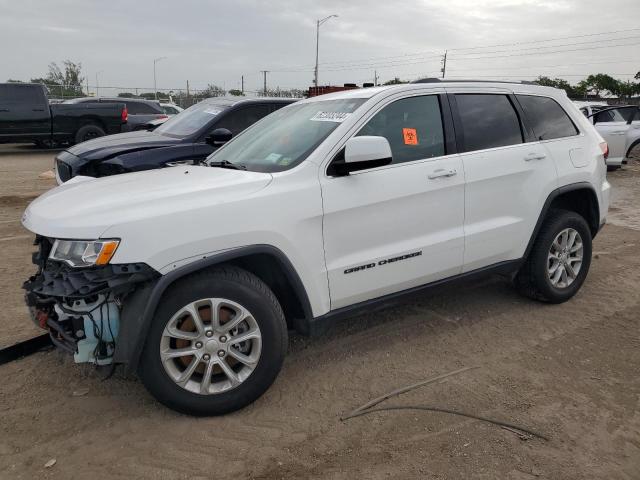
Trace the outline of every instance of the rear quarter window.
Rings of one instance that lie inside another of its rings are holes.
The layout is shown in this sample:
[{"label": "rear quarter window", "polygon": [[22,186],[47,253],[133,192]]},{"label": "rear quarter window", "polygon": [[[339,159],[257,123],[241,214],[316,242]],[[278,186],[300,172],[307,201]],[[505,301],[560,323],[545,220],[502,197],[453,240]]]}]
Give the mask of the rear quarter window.
[{"label": "rear quarter window", "polygon": [[536,136],[539,140],[548,140],[574,136],[579,133],[578,129],[565,111],[554,99],[547,97],[528,95],[517,95],[516,97],[521,106],[528,121],[533,129]]},{"label": "rear quarter window", "polygon": [[149,114],[162,113],[160,108],[157,110],[150,104],[139,102],[124,102],[127,107],[128,114],[140,114],[145,115]]}]

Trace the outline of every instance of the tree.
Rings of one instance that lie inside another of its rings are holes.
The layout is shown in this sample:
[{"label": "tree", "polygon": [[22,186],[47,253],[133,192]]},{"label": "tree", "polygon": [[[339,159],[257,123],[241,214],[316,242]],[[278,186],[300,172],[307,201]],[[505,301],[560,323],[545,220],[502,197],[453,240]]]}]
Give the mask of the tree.
[{"label": "tree", "polygon": [[241,90],[237,89],[232,89],[228,91],[229,94],[233,96],[244,96],[244,94]]},{"label": "tree", "polygon": [[201,99],[213,97],[218,97],[226,95],[226,91],[220,87],[216,85],[209,84],[206,89],[202,90],[199,92],[193,94],[194,99]]},{"label": "tree", "polygon": [[65,59],[63,62],[64,72],[54,61],[48,65],[49,71],[45,78],[32,78],[31,83],[38,83],[46,85],[50,91],[54,96],[67,97],[74,97],[83,96],[82,85],[85,79],[81,74],[81,63],[75,63]]},{"label": "tree", "polygon": [[584,96],[585,92],[584,87],[579,84],[577,86],[573,86],[567,81],[563,79],[558,78],[552,79],[548,77],[544,76],[540,76],[533,82],[539,85],[552,87],[565,90],[568,96],[571,97],[576,98]]},{"label": "tree", "polygon": [[396,77],[392,80],[390,80],[384,83],[383,85],[393,85],[409,83],[410,82],[401,80],[397,77]]},{"label": "tree", "polygon": [[636,79],[640,80],[640,71],[633,77]]},{"label": "tree", "polygon": [[5,82],[8,83],[24,83],[21,80],[9,79]]},{"label": "tree", "polygon": [[117,95],[120,98],[136,98],[136,95],[132,93],[128,92],[122,92]]},{"label": "tree", "polygon": [[585,80],[585,84],[588,88],[588,91],[593,91],[596,96],[600,96],[600,92],[608,92],[611,94],[615,95],[618,90],[619,86],[619,81],[615,79],[609,75],[605,74],[596,74],[594,75],[589,75]]},{"label": "tree", "polygon": [[169,98],[168,94],[163,92],[159,92],[154,93],[152,92],[145,92],[140,94],[139,97],[148,100],[155,100],[157,95],[157,100],[168,100]]},{"label": "tree", "polygon": [[618,87],[615,93],[618,97],[625,99],[629,99],[635,95],[640,94],[640,83],[631,82],[630,80],[625,82],[618,82]]}]

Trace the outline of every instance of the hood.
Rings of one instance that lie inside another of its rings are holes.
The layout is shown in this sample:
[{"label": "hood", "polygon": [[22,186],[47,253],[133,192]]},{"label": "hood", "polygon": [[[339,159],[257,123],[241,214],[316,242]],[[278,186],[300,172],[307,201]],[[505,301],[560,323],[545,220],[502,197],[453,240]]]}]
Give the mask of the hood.
[{"label": "hood", "polygon": [[86,160],[100,160],[112,157],[125,152],[139,150],[156,148],[176,145],[182,142],[183,139],[172,138],[155,132],[141,131],[130,132],[111,135],[101,137],[78,144],[68,149],[69,153]]},{"label": "hood", "polygon": [[243,198],[266,187],[272,179],[271,174],[202,166],[184,166],[98,178],[81,177],[57,187],[40,196],[29,205],[22,218],[23,225],[32,232],[48,237],[74,239],[98,239],[109,227],[143,218],[147,219],[155,215],[180,214],[197,206],[221,204]]}]

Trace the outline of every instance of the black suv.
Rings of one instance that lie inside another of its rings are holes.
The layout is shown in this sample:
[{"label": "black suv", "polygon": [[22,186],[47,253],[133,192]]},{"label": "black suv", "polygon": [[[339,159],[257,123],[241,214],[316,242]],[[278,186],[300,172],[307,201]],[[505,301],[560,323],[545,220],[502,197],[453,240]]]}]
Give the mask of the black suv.
[{"label": "black suv", "polygon": [[99,177],[176,165],[177,164],[196,164],[203,160],[216,149],[237,134],[269,114],[295,101],[291,99],[267,98],[242,99],[231,97],[217,97],[204,100],[172,117],[154,131],[137,131],[116,135],[82,143],[60,153],[56,158],[56,178],[58,183],[62,183],[77,175]]}]

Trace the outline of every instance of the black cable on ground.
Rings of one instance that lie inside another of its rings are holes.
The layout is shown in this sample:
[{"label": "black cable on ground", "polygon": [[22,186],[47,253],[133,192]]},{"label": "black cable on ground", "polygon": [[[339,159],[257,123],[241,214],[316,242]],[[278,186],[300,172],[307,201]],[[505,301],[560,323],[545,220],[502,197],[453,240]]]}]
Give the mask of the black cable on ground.
[{"label": "black cable on ground", "polygon": [[385,407],[380,407],[357,411],[347,416],[342,418],[343,421],[376,412],[400,410],[417,410],[428,411],[451,414],[474,419],[490,423],[499,426],[517,430],[532,436],[542,439],[546,441],[551,441],[548,437],[534,431],[512,424],[460,411],[459,411],[437,407],[425,406],[389,406]]},{"label": "black cable on ground", "polygon": [[46,333],[24,341],[22,341],[8,347],[0,349],[0,365],[5,364],[31,354],[38,352],[45,348],[53,346],[50,335]]}]

